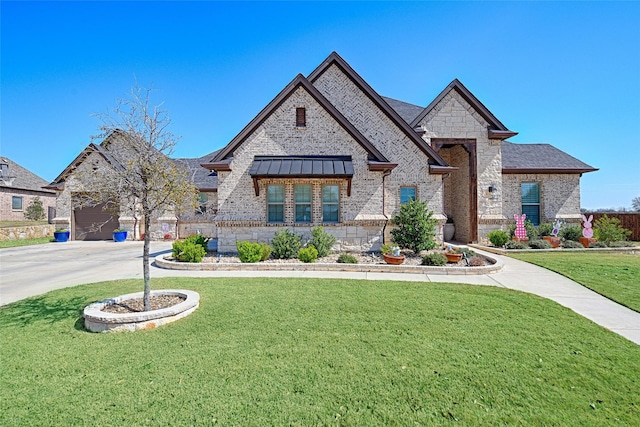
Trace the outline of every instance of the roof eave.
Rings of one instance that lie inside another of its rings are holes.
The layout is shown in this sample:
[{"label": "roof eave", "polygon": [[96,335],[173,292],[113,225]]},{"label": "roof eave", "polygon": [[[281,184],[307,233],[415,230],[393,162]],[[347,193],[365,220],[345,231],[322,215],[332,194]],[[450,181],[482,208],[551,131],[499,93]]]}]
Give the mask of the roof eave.
[{"label": "roof eave", "polygon": [[507,130],[490,129],[492,128],[488,129],[488,138],[491,139],[495,139],[504,140],[514,136],[518,134],[518,132]]},{"label": "roof eave", "polygon": [[454,172],[460,169],[458,168],[459,167],[434,165],[430,164],[429,166],[429,170],[431,174],[446,174]]},{"label": "roof eave", "polygon": [[580,174],[597,171],[600,169],[596,168],[512,168],[506,167],[508,168],[502,168],[502,173],[505,174]]},{"label": "roof eave", "polygon": [[230,162],[231,161],[220,161],[218,162],[204,163],[200,165],[202,167],[208,170],[217,171],[215,172],[224,171],[231,171]]}]

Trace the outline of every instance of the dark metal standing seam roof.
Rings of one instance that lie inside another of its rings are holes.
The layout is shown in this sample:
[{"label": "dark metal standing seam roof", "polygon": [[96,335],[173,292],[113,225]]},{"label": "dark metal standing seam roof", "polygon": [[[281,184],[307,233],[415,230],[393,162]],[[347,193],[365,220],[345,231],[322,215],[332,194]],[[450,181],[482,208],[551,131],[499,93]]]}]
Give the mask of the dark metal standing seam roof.
[{"label": "dark metal standing seam roof", "polygon": [[288,177],[305,178],[318,177],[329,178],[333,177],[340,178],[350,178],[354,175],[354,171],[351,156],[255,156],[248,174],[254,178],[280,177],[281,178]]}]

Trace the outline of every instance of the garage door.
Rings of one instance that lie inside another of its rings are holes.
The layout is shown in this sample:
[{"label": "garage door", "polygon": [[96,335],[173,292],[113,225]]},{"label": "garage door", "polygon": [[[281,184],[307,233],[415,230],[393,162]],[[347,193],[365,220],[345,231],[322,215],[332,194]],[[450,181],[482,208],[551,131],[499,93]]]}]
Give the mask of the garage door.
[{"label": "garage door", "polygon": [[111,240],[113,237],[112,233],[119,225],[117,219],[112,217],[110,213],[103,210],[103,204],[92,207],[87,207],[74,210],[74,240]]}]

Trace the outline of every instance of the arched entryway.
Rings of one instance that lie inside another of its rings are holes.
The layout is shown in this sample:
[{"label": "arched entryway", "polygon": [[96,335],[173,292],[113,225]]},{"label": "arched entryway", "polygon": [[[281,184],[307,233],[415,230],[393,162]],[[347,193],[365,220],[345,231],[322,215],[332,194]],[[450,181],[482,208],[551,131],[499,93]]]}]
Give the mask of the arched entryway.
[{"label": "arched entryway", "polygon": [[454,219],[456,231],[454,240],[464,243],[478,242],[477,210],[477,174],[476,139],[444,138],[431,138],[431,146],[449,165],[459,168],[444,180],[444,209],[447,216]]}]

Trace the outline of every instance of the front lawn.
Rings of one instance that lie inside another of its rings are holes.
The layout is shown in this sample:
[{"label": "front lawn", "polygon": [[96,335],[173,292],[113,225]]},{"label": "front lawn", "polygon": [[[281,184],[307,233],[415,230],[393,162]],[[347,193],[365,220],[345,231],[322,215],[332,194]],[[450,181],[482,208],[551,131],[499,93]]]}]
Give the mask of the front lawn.
[{"label": "front lawn", "polygon": [[154,279],[153,289],[193,289],[201,294],[201,307],[187,318],[155,330],[120,334],[94,334],[83,331],[80,314],[85,305],[96,300],[143,289],[140,281],[130,280],[88,285],[56,291],[0,308],[0,424],[5,426],[40,425],[438,425],[626,425],[636,425],[640,415],[640,353],[637,346],[553,302],[535,296],[499,288],[435,283],[264,278]]},{"label": "front lawn", "polygon": [[5,248],[18,247],[23,246],[36,245],[48,243],[55,240],[51,237],[43,237],[41,238],[22,239],[16,240],[4,240],[0,241],[0,249]]},{"label": "front lawn", "polygon": [[634,310],[640,312],[640,256],[623,254],[596,252],[592,253],[586,252],[545,252],[543,253],[527,253],[507,254],[511,257],[538,265],[561,274],[599,293],[608,298]]}]

